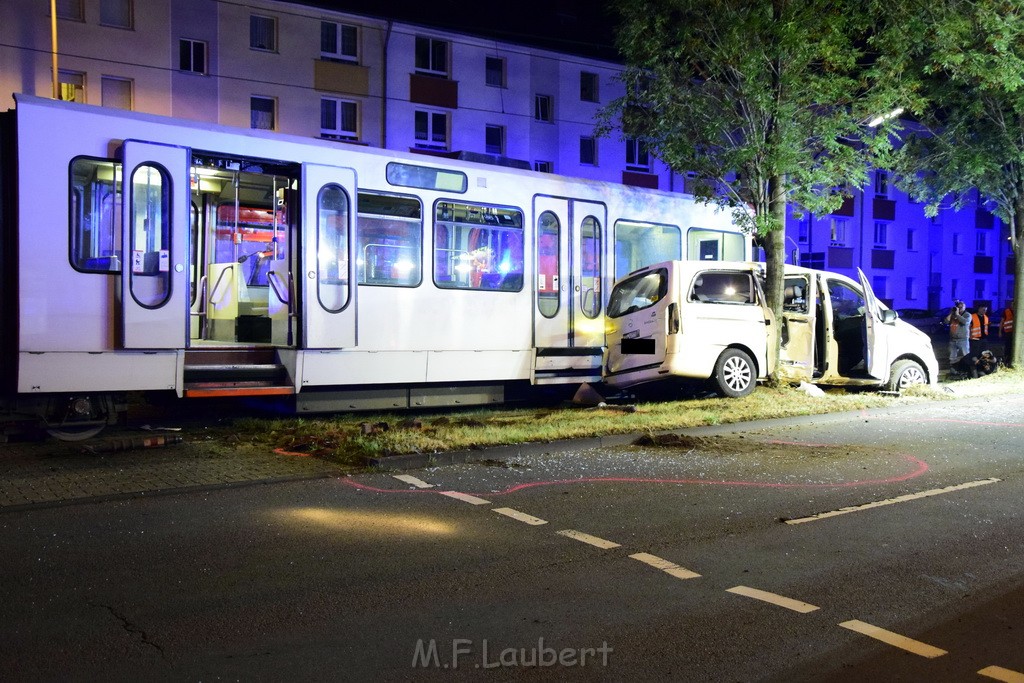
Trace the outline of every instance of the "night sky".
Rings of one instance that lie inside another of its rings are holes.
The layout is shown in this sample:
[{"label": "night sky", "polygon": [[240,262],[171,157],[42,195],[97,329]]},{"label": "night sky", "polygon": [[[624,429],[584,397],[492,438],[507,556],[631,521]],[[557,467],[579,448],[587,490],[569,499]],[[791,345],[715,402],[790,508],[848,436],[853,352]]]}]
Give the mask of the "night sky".
[{"label": "night sky", "polygon": [[604,2],[591,0],[512,0],[508,2],[449,0],[414,1],[406,0],[297,0],[302,4],[324,7],[378,17],[391,18],[417,24],[441,27],[473,35],[490,36],[503,41],[616,60],[616,51],[611,47],[614,23],[609,12],[604,9]]}]

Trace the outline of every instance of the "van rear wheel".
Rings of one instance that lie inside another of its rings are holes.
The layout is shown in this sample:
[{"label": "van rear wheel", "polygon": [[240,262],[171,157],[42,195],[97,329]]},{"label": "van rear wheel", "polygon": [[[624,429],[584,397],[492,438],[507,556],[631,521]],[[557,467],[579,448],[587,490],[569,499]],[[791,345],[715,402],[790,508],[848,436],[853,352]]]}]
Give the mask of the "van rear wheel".
[{"label": "van rear wheel", "polygon": [[752,392],[756,384],[756,370],[753,362],[749,355],[740,349],[727,349],[721,354],[716,363],[713,377],[711,379],[715,390],[723,396],[735,398],[746,396]]}]

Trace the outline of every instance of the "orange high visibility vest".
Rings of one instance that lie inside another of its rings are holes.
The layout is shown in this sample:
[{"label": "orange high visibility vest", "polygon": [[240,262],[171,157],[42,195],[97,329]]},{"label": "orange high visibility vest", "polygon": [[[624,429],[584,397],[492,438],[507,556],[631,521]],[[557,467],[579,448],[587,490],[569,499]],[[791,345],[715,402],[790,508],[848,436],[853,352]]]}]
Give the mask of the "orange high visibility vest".
[{"label": "orange high visibility vest", "polygon": [[1013,329],[1013,310],[1010,308],[1006,308],[1003,313],[1003,316],[1000,325],[1001,334],[1008,335],[1012,333]]},{"label": "orange high visibility vest", "polygon": [[970,339],[975,340],[980,340],[982,336],[982,331],[988,329],[989,323],[988,315],[980,316],[975,312],[972,316],[970,332]]}]

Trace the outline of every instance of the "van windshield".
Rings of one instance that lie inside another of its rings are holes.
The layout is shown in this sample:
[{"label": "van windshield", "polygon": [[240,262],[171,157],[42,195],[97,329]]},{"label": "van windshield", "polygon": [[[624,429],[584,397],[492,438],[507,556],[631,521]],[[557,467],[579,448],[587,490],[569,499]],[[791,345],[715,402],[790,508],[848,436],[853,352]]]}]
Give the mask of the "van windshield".
[{"label": "van windshield", "polygon": [[650,307],[665,297],[667,290],[667,271],[663,268],[646,272],[629,278],[621,282],[614,287],[610,296],[607,313],[609,317],[615,318]]}]

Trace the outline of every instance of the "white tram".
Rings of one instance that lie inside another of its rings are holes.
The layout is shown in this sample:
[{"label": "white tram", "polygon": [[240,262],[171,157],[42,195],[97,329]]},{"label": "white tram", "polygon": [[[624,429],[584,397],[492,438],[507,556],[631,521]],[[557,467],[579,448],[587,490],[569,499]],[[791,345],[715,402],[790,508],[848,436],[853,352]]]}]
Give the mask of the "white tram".
[{"label": "white tram", "polygon": [[672,259],[749,260],[752,244],[725,213],[680,195],[485,164],[205,124],[18,95],[15,109],[0,115],[0,376],[6,419],[39,419],[57,436],[83,439],[114,420],[126,392],[172,392],[179,397],[241,396],[269,398],[301,413],[500,403],[518,387],[600,382],[605,306],[612,282],[639,267]]}]

